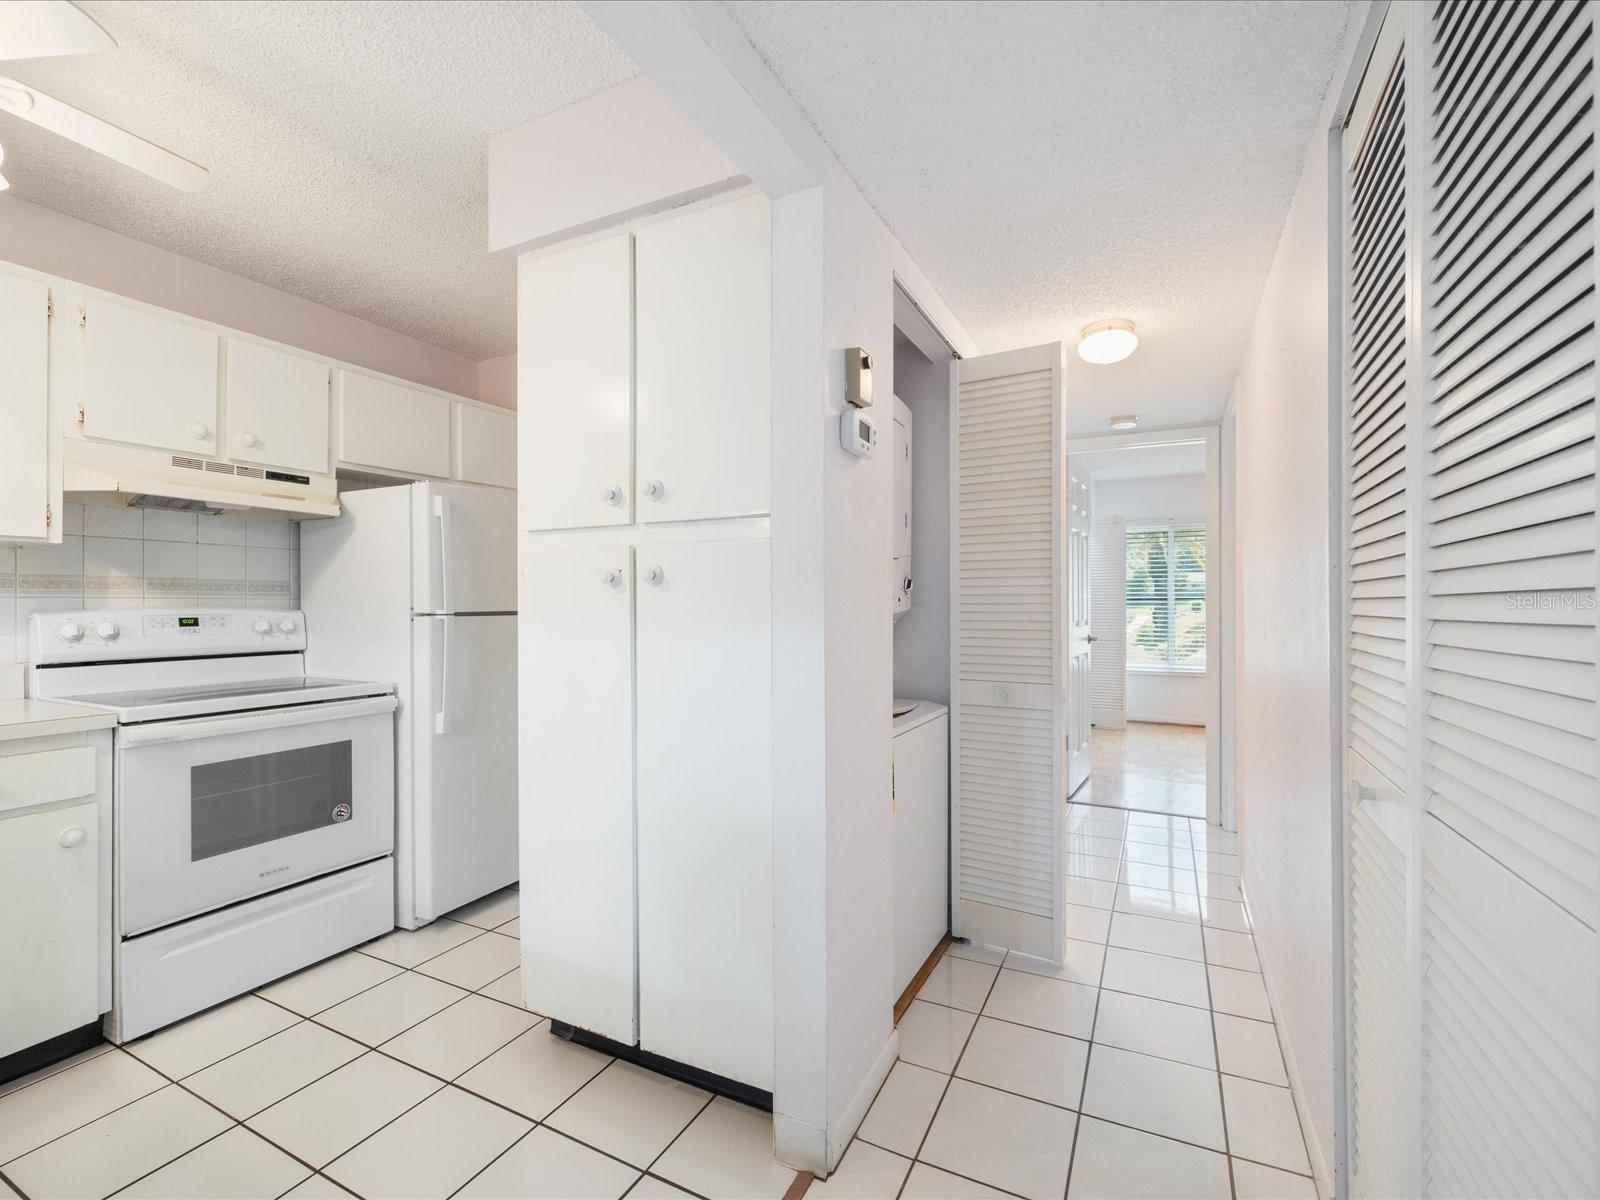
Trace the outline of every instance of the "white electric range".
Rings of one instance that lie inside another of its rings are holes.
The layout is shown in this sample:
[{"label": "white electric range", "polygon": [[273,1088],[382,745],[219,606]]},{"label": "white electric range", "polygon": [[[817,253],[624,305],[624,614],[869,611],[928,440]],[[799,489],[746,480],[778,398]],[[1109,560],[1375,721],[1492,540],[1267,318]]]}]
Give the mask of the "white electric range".
[{"label": "white electric range", "polygon": [[33,696],[114,711],[113,1006],[106,1033],[116,1043],[132,1039],[385,932],[394,926],[394,685],[307,676],[305,620],[300,611],[129,609],[35,614],[30,619],[30,691]]}]

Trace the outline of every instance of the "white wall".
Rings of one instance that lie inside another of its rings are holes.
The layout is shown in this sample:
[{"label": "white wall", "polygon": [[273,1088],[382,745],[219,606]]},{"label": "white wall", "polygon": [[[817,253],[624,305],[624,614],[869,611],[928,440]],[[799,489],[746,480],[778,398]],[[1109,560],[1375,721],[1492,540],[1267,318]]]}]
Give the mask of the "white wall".
[{"label": "white wall", "polygon": [[1133,670],[1126,671],[1125,715],[1127,720],[1198,726],[1205,726],[1208,695],[1207,677],[1204,673],[1186,674]]},{"label": "white wall", "polygon": [[896,344],[893,359],[894,394],[907,403],[912,412],[912,573],[914,581],[911,608],[893,623],[894,695],[950,703],[950,642],[949,359],[934,364],[911,343]]}]

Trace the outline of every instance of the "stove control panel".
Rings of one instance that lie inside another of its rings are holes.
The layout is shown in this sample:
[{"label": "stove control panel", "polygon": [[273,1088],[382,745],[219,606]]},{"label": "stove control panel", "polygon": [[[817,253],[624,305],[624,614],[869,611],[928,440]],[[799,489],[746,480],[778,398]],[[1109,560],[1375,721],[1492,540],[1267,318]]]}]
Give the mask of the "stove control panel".
[{"label": "stove control panel", "polygon": [[302,652],[306,647],[303,613],[296,611],[210,609],[123,609],[104,611],[38,613],[30,616],[30,662],[37,665],[279,652]]}]

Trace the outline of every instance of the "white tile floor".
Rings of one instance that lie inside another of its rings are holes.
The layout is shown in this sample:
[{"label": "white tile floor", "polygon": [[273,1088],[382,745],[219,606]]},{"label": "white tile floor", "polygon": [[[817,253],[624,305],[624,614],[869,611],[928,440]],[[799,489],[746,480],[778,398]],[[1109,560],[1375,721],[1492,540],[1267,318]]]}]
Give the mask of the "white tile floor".
[{"label": "white tile floor", "polygon": [[[544,1020],[520,1006],[516,894],[508,890],[416,932],[397,932],[121,1049],[106,1046],[0,1089],[0,1198],[197,1197],[503,1197],[752,1200],[783,1197],[796,1176],[772,1161],[770,1116],[552,1037]],[[1059,1200],[1170,1197],[1314,1200],[1314,1189],[1238,887],[1234,839],[1197,821],[1069,804],[1072,937],[1062,966],[982,946],[959,944],[941,961],[901,1022],[901,1054],[835,1175],[806,1193],[817,1200],[1013,1196]]]},{"label": "white tile floor", "polygon": [[0,1200],[121,1196],[157,1200],[292,1197],[538,1197],[561,1200],[703,1196],[711,1200],[783,1197],[796,1175],[772,1162],[770,1116],[552,1037],[544,1019],[523,1009],[517,955],[517,894],[508,889],[418,931],[394,933],[120,1049],[106,1045],[0,1089]]}]

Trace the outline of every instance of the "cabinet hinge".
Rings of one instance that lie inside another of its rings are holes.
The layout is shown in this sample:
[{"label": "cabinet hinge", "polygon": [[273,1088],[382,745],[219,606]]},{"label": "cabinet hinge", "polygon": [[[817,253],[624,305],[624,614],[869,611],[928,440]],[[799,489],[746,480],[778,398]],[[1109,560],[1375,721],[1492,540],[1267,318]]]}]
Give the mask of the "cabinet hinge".
[{"label": "cabinet hinge", "polygon": [[47,503],[46,510],[46,527],[51,528],[53,521],[53,511],[51,503]]},{"label": "cabinet hinge", "polygon": [[47,321],[53,319],[53,297],[47,296]]},{"label": "cabinet hinge", "polygon": [[80,328],[86,328],[87,319],[86,306],[79,306],[80,323]]},{"label": "cabinet hinge", "polygon": [[76,406],[76,424],[81,430],[85,422],[85,412],[84,407],[81,403]]}]

